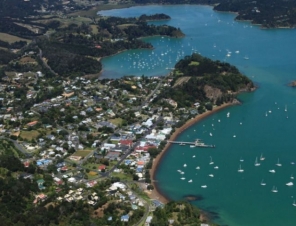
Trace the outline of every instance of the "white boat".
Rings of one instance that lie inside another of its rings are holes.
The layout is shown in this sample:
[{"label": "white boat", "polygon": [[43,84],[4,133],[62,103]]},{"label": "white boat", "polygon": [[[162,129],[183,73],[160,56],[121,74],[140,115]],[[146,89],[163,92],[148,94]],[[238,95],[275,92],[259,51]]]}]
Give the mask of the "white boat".
[{"label": "white boat", "polygon": [[183,171],[180,170],[176,170],[180,173]]},{"label": "white boat", "polygon": [[215,163],[212,161],[212,157],[210,155],[210,163],[209,164],[211,165]]},{"label": "white boat", "polygon": [[267,185],[266,184],[262,178],[262,180],[260,184],[263,186]]},{"label": "white boat", "polygon": [[240,158],[240,162],[244,162],[244,159]]},{"label": "white boat", "polygon": [[189,180],[188,183],[192,183],[192,180]]},{"label": "white boat", "polygon": [[236,136],[237,135],[233,135],[234,139]]},{"label": "white boat", "polygon": [[287,112],[287,105],[285,105],[285,112]]},{"label": "white boat", "polygon": [[218,122],[221,122],[220,118],[219,120],[218,118]]},{"label": "white boat", "polygon": [[179,173],[183,175],[184,173],[185,172],[181,172]]},{"label": "white boat", "polygon": [[209,177],[214,177],[214,175],[213,174],[209,174]]},{"label": "white boat", "polygon": [[293,173],[290,178],[290,179],[294,179]]},{"label": "white boat", "polygon": [[241,168],[241,166],[240,164],[238,171],[239,172],[241,173],[245,171]]},{"label": "white boat", "polygon": [[265,159],[265,157],[263,157],[263,154],[261,154],[260,159],[262,161],[266,160]]},{"label": "white boat", "polygon": [[182,146],[186,145],[183,143],[178,144],[181,146]]},{"label": "white boat", "polygon": [[267,118],[268,115],[266,111],[265,115]]},{"label": "white boat", "polygon": [[294,200],[292,205],[295,206],[296,206],[295,200]]},{"label": "white boat", "polygon": [[272,113],[272,111],[270,110],[267,112]]},{"label": "white boat", "polygon": [[196,146],[194,145],[190,145],[190,148],[194,148]]},{"label": "white boat", "polygon": [[212,133],[209,133],[210,136],[212,136]]},{"label": "white boat", "polygon": [[274,185],[271,191],[275,193],[279,192],[278,191],[276,187]]},{"label": "white boat", "polygon": [[201,168],[198,166],[195,168],[199,170]]},{"label": "white boat", "polygon": [[187,167],[187,164],[184,164],[183,167]]},{"label": "white boat", "polygon": [[244,58],[245,60],[249,60],[249,57],[245,56]]},{"label": "white boat", "polygon": [[257,159],[257,157],[256,157],[254,165],[256,166],[260,166],[260,164]]},{"label": "white boat", "polygon": [[289,182],[285,184],[288,186],[293,186],[293,182]]},{"label": "white boat", "polygon": [[227,115],[227,117],[230,117],[230,112],[228,112]]},{"label": "white boat", "polygon": [[197,156],[193,155],[192,158],[195,158]]},{"label": "white boat", "polygon": [[278,161],[276,165],[280,167],[281,166],[283,165],[279,162],[279,158],[278,157]]},{"label": "white boat", "polygon": [[184,180],[187,179],[183,177],[179,179]]},{"label": "white boat", "polygon": [[273,173],[277,172],[273,169],[268,171],[271,173]]},{"label": "white boat", "polygon": [[240,52],[238,50],[234,52],[237,54]]},{"label": "white boat", "polygon": [[207,188],[207,185],[202,185],[201,188]]},{"label": "white boat", "polygon": [[219,167],[217,166],[215,166],[214,169],[219,169]]}]

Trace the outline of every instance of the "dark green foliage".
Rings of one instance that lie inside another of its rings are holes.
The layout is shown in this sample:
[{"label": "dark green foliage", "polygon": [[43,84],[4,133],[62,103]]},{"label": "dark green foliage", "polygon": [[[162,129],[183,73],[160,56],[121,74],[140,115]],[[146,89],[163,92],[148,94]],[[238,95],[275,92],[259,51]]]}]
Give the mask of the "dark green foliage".
[{"label": "dark green foliage", "polygon": [[[175,87],[166,88],[166,89],[162,91],[158,97],[154,99],[155,102],[170,98],[177,102],[179,108],[188,107],[192,107],[194,103],[198,102],[205,105],[206,109],[208,110],[212,109],[212,105],[216,103],[216,100],[210,100],[207,96],[204,88],[206,85],[220,90],[222,94],[217,100],[219,104],[230,101],[231,95],[228,94],[228,91],[235,92],[242,90],[248,90],[254,86],[250,79],[240,73],[237,68],[229,64],[218,61],[213,61],[198,54],[194,54],[190,56],[187,56],[175,65],[175,70],[182,74],[182,76],[189,76],[191,77],[189,81]],[[179,77],[175,72],[175,77],[171,84],[174,85]],[[205,108],[201,105],[198,109],[199,113],[204,112]]]},{"label": "dark green foliage", "polygon": [[139,17],[139,20],[143,21],[147,21],[162,20],[167,20],[171,19],[171,17],[165,14],[162,13],[158,14],[148,15],[144,14]]},{"label": "dark green foliage", "polygon": [[1,49],[0,50],[0,65],[7,64],[11,61],[15,59],[16,59],[17,55],[11,52]]},{"label": "dark green foliage", "polygon": [[150,225],[153,226],[164,226],[169,225],[169,220],[174,219],[174,225],[198,225],[201,223],[199,219],[200,215],[199,210],[187,202],[180,201],[178,202],[172,201],[168,203],[163,207],[164,208],[158,207],[154,212],[154,213],[152,221]]}]

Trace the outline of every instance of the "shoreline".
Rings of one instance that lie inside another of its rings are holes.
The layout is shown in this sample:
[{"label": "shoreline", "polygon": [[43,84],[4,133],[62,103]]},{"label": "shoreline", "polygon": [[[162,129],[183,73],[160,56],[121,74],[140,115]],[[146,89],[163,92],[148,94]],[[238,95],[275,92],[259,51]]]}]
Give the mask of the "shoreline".
[{"label": "shoreline", "polygon": [[[167,143],[162,151],[153,161],[152,168],[150,169],[151,181],[152,186],[153,184],[154,190],[151,191],[150,198],[159,200],[160,201],[165,204],[169,202],[170,200],[159,188],[155,179],[156,174],[159,167],[163,158],[167,152],[167,151],[171,145],[171,143]],[[221,110],[230,106],[236,105],[238,103],[224,103],[223,105],[213,108],[213,110],[205,112],[196,116],[195,118],[189,120],[183,125],[179,128],[176,129],[174,133],[170,136],[169,140],[173,140],[177,139],[178,136],[187,129],[197,123],[209,116]],[[205,214],[201,214],[201,218],[206,219]]]}]

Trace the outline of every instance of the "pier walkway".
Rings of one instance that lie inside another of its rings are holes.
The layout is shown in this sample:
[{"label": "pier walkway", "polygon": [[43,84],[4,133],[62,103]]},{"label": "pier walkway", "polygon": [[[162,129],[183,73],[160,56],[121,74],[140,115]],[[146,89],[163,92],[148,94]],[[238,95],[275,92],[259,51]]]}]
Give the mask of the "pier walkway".
[{"label": "pier walkway", "polygon": [[192,142],[175,141],[166,141],[169,143],[183,145],[190,145],[190,147],[198,147],[211,148],[215,148],[215,145],[209,145],[205,144],[198,139],[196,141]]}]

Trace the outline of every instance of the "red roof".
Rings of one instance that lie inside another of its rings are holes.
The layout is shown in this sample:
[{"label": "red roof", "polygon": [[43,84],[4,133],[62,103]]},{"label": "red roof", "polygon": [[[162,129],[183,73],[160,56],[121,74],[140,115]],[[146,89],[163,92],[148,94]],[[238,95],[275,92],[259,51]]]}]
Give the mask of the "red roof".
[{"label": "red roof", "polygon": [[29,167],[30,163],[31,162],[26,161],[28,162],[24,162],[24,167]]},{"label": "red roof", "polygon": [[105,165],[101,165],[97,168],[100,170],[105,170],[106,168],[106,166]]},{"label": "red roof", "polygon": [[140,146],[136,147],[136,149],[134,150],[139,151],[148,151],[149,148],[156,148],[156,146],[152,145],[146,145],[144,146]]},{"label": "red roof", "polygon": [[129,146],[133,144],[133,141],[131,140],[120,140],[120,144],[123,145]]}]

